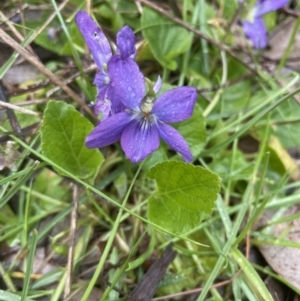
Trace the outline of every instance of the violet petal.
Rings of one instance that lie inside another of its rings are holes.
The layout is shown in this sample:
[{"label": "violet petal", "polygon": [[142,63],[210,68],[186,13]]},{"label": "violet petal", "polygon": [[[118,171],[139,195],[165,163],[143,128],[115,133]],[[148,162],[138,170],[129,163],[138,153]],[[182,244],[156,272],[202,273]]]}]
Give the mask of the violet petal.
[{"label": "violet petal", "polygon": [[160,140],[158,130],[156,124],[151,125],[146,121],[144,122],[140,120],[134,119],[126,126],[122,134],[121,139],[121,145],[127,157],[134,163],[135,163],[143,159],[154,151],[159,147]]},{"label": "violet petal", "polygon": [[188,162],[192,161],[193,157],[187,143],[180,133],[175,129],[168,125],[164,123],[159,122],[157,125],[161,138],[174,150],[182,155],[185,161]]},{"label": "violet petal", "polygon": [[244,21],[242,25],[243,26],[243,30],[247,38],[248,38],[253,42],[253,46],[256,48],[265,48],[267,45],[267,35],[265,26],[263,20],[260,18],[256,18],[252,23],[248,21]]},{"label": "violet petal", "polygon": [[109,85],[106,92],[106,98],[110,100],[112,104],[111,108],[111,112],[114,114],[118,113],[122,111],[124,111],[125,108],[122,102],[121,103],[121,99],[116,93],[114,87],[113,87],[110,85]]},{"label": "violet petal", "polygon": [[193,112],[194,106],[197,99],[197,94],[195,88],[191,87],[180,87],[172,89],[166,92],[157,99],[154,104],[152,111],[152,113],[162,121],[168,123],[172,123],[179,122],[185,120],[191,116]]},{"label": "violet petal", "polygon": [[145,87],[143,75],[142,75],[136,62],[129,58],[123,61],[119,55],[114,55],[108,63],[108,72],[110,79],[110,84],[113,88],[117,96],[119,96],[121,100],[125,107],[135,111],[139,111],[141,101],[145,94]]},{"label": "violet petal", "polygon": [[119,52],[122,59],[123,60],[130,58],[134,58],[136,53],[135,42],[135,36],[133,32],[130,27],[126,26],[124,26],[117,34],[116,41],[118,49]]},{"label": "violet petal", "polygon": [[93,56],[94,61],[100,70],[103,70],[102,64],[109,62],[108,61],[112,55],[111,48],[107,39],[95,21],[84,11],[80,11],[76,14],[75,19],[76,23],[82,34]]},{"label": "violet petal", "polygon": [[257,2],[255,13],[255,18],[260,17],[265,14],[270,12],[275,11],[285,6],[289,3],[289,0],[261,0]]},{"label": "violet petal", "polygon": [[162,84],[162,80],[160,76],[158,76],[157,80],[154,86],[153,85],[153,90],[155,93],[156,94],[160,91]]},{"label": "violet petal", "polygon": [[132,115],[125,112],[120,112],[122,113],[115,114],[100,122],[94,129],[87,137],[85,143],[88,148],[101,148],[107,146],[116,142],[120,139],[122,133],[125,127],[132,119]]},{"label": "violet petal", "polygon": [[109,82],[109,78],[108,75],[102,72],[97,72],[93,84],[97,86],[98,91],[98,95],[99,99],[104,99]]},{"label": "violet petal", "polygon": [[102,99],[97,99],[97,101],[95,105],[94,110],[95,114],[98,115],[99,115],[101,111],[102,114],[101,121],[102,121],[108,118],[111,114],[111,105],[112,107],[111,101],[107,99],[104,99],[100,98]]}]

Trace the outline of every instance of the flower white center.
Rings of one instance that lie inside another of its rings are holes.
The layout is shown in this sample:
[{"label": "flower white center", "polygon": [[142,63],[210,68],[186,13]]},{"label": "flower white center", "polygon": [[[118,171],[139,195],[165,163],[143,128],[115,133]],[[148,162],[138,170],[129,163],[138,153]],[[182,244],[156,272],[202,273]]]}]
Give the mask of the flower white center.
[{"label": "flower white center", "polygon": [[147,114],[149,114],[152,110],[155,98],[153,97],[146,96],[142,101],[141,106],[141,111]]}]

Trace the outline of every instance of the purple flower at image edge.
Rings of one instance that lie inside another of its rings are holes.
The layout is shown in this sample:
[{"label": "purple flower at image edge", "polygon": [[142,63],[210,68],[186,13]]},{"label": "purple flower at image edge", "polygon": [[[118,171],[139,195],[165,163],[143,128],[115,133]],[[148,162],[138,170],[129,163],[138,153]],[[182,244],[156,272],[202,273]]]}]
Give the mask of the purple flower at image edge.
[{"label": "purple flower at image edge", "polygon": [[[125,108],[124,111],[112,115],[99,123],[86,139],[86,146],[90,148],[101,148],[107,146],[120,140],[122,148],[129,159],[134,163],[143,159],[157,149],[160,143],[160,137],[173,149],[181,154],[186,162],[190,162],[193,158],[187,143],[179,132],[166,123],[173,123],[180,122],[191,117],[197,97],[196,89],[192,87],[179,87],[166,92],[157,98],[154,102],[145,95],[145,85],[144,78],[137,65],[133,60],[122,60],[121,56],[116,55],[108,62],[108,69],[110,70],[111,84],[114,85],[116,95],[121,95],[121,101]],[[152,90],[157,93],[161,85],[160,78]]]},{"label": "purple flower at image edge", "polygon": [[[84,38],[93,56],[93,58],[99,70],[96,74],[94,81],[94,83],[97,87],[98,91],[97,100],[94,110],[97,116],[102,111],[102,121],[113,113],[119,112],[124,108],[119,98],[114,94],[114,88],[111,84],[109,71],[107,67],[109,60],[113,57],[110,45],[107,39],[95,21],[84,11],[80,11],[76,14],[75,19],[76,23]],[[123,60],[130,60],[134,59],[136,52],[135,45],[135,37],[132,31],[128,26],[124,26],[117,34],[117,52]]]},{"label": "purple flower at image edge", "polygon": [[252,41],[255,48],[265,48],[267,45],[267,33],[265,25],[262,18],[263,15],[279,9],[287,5],[290,0],[258,0],[254,8],[253,15],[253,21],[244,20],[242,23],[243,30],[247,38],[248,38]]}]

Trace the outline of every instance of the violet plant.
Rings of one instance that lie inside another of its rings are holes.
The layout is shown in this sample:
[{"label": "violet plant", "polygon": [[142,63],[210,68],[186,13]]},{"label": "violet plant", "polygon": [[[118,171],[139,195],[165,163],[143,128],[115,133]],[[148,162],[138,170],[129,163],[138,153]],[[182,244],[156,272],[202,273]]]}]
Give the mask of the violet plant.
[{"label": "violet plant", "polygon": [[86,147],[91,148],[102,148],[120,140],[122,148],[129,159],[134,163],[142,160],[158,148],[160,143],[160,137],[173,149],[182,155],[186,162],[190,162],[193,158],[187,143],[180,133],[168,124],[180,122],[191,117],[197,98],[196,88],[190,87],[178,87],[166,92],[157,98],[156,94],[161,89],[161,81],[159,77],[154,87],[150,81],[145,79],[134,59],[135,53],[135,38],[131,29],[125,25],[117,34],[117,52],[113,56],[108,41],[101,30],[87,13],[81,11],[76,14],[76,22],[92,53],[94,59],[99,69],[94,82],[98,88],[98,99],[95,111],[102,111],[104,117],[86,139]]},{"label": "violet plant", "polygon": [[[254,47],[258,49],[259,48],[265,48],[267,45],[267,32],[262,16],[273,11],[275,11],[287,5],[290,0],[258,0],[253,8],[247,12],[247,16],[242,22],[242,27],[245,34],[247,38],[249,38],[252,42]],[[244,4],[243,0],[239,3]]]}]

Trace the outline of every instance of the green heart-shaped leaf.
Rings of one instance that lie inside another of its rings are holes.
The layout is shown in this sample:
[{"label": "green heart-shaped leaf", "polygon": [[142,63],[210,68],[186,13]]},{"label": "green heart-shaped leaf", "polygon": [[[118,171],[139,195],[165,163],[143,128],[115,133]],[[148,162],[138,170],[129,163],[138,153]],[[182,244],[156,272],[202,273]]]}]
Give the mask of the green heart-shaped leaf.
[{"label": "green heart-shaped leaf", "polygon": [[[70,105],[67,104],[61,101],[50,101],[47,105],[41,129],[42,147],[43,154],[55,163],[74,175],[80,178],[92,178],[94,177],[103,161],[103,156],[98,150],[94,149],[92,150],[87,148],[84,143],[86,136],[93,130],[93,125]],[[59,173],[64,175],[60,170]]]},{"label": "green heart-shaped leaf", "polygon": [[177,161],[171,161],[158,164],[149,171],[146,175],[148,178],[156,180],[158,189],[149,199],[148,212],[148,217],[150,221],[172,232],[179,232],[186,231],[198,225],[202,218],[211,213],[220,188],[220,178],[215,174],[198,166],[195,166]]}]

